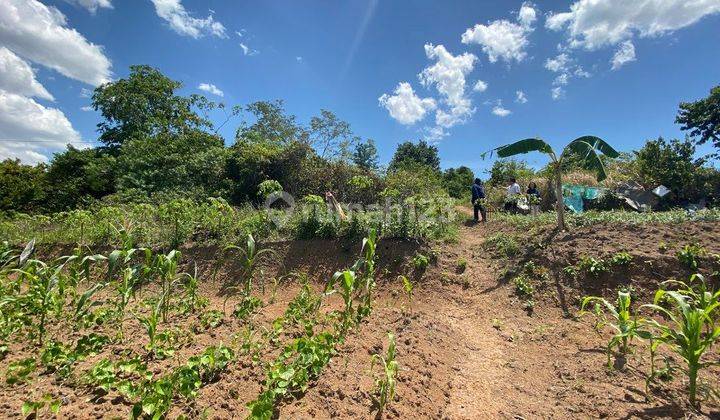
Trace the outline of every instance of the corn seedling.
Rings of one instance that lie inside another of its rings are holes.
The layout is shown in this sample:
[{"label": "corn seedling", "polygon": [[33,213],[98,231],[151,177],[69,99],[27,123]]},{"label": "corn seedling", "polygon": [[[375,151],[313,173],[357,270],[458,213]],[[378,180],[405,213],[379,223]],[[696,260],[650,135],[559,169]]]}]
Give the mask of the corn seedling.
[{"label": "corn seedling", "polygon": [[346,331],[352,321],[354,315],[353,300],[353,296],[357,287],[357,278],[355,272],[348,270],[335,273],[327,284],[325,290],[326,296],[336,292],[340,294],[344,302],[344,310],[342,313],[342,318],[343,320],[341,330]]},{"label": "corn seedling", "polygon": [[163,322],[167,322],[167,316],[169,308],[171,294],[174,284],[178,277],[177,273],[178,265],[181,256],[180,252],[176,250],[172,250],[166,255],[161,254],[157,256],[155,265],[160,277],[161,285],[161,294],[160,298]]},{"label": "corn seedling", "polygon": [[388,403],[394,399],[396,384],[396,378],[398,370],[398,364],[396,360],[396,343],[394,335],[388,332],[388,350],[384,356],[377,354],[372,356],[371,370],[376,363],[382,367],[382,371],[379,376],[375,380],[375,390],[378,396],[379,415],[381,416]]},{"label": "corn seedling", "polygon": [[[694,407],[697,402],[697,381],[700,370],[712,364],[702,360],[703,356],[720,338],[720,325],[716,325],[717,316],[720,306],[720,291],[715,292],[707,288],[704,278],[700,275],[693,275],[689,284],[682,282],[670,282],[680,285],[682,289],[675,291],[657,290],[653,304],[643,306],[667,317],[670,321],[670,325],[665,325],[653,320],[647,321],[654,331],[653,339],[668,346],[683,359],[686,365],[686,371],[689,381],[689,400]],[[660,305],[664,302],[670,304],[672,309],[667,309]]]},{"label": "corn seedling", "polygon": [[274,254],[273,250],[268,248],[258,250],[254,237],[249,233],[246,240],[246,245],[244,248],[236,245],[229,245],[225,247],[224,251],[236,251],[240,254],[241,274],[241,280],[244,287],[243,291],[245,296],[250,296],[252,287],[252,282],[254,275],[258,258],[265,254]]},{"label": "corn seedling", "polygon": [[181,303],[185,313],[189,312],[194,313],[199,309],[205,307],[208,303],[208,299],[200,295],[198,291],[199,287],[199,280],[197,272],[197,265],[195,265],[194,274],[184,273],[180,276],[185,279],[184,287],[185,295]]},{"label": "corn seedling", "polygon": [[413,284],[406,276],[402,275],[398,276],[402,283],[403,289],[408,299],[408,303],[412,305],[413,295],[414,286]]},{"label": "corn seedling", "polygon": [[162,305],[163,301],[160,297],[151,307],[149,314],[145,316],[134,315],[143,326],[145,329],[149,339],[147,349],[152,351],[156,345],[157,327],[162,315]]},{"label": "corn seedling", "polygon": [[[608,367],[612,368],[611,359],[611,352],[613,347],[617,347],[620,353],[624,355],[628,353],[630,341],[634,338],[649,338],[648,334],[642,329],[643,322],[631,313],[631,298],[629,293],[620,291],[615,305],[600,297],[587,296],[582,300],[580,315],[586,313],[585,309],[589,303],[594,303],[594,313],[598,318],[597,329],[608,324],[616,333],[610,340],[607,345],[607,349]],[[609,313],[614,321],[608,321],[605,316],[605,312]]]}]

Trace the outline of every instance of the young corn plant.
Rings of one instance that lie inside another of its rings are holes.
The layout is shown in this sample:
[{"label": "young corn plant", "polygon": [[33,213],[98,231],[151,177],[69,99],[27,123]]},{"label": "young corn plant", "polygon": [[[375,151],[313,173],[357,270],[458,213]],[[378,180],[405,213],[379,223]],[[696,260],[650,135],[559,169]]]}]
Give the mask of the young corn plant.
[{"label": "young corn plant", "polygon": [[[617,347],[622,356],[629,352],[629,345],[633,338],[648,338],[648,334],[642,329],[643,321],[639,319],[631,313],[631,298],[628,292],[619,291],[617,300],[615,305],[600,297],[589,296],[584,298],[581,305],[581,315],[587,313],[585,309],[589,303],[595,303],[594,312],[599,318],[598,328],[608,324],[616,333],[610,340],[607,345],[607,351],[608,367],[612,369],[611,358],[612,347]],[[608,321],[605,317],[606,310],[611,316],[614,321]]]},{"label": "young corn plant", "polygon": [[[646,321],[654,331],[653,339],[667,346],[680,356],[685,363],[689,384],[688,392],[690,402],[693,406],[697,406],[697,394],[698,374],[702,369],[716,363],[703,361],[703,356],[720,338],[720,327],[717,323],[718,312],[720,312],[720,291],[716,292],[708,288],[702,275],[693,275],[689,284],[682,282],[665,282],[681,285],[678,291],[657,290],[653,304],[643,306],[667,317],[670,321],[670,325],[665,325],[653,320]],[[672,307],[668,310],[660,304],[667,303]]]},{"label": "young corn plant", "polygon": [[398,277],[401,281],[402,282],[403,290],[405,293],[408,299],[408,306],[412,306],[413,296],[414,286],[410,279],[408,279],[408,277],[403,275],[399,275]]},{"label": "young corn plant", "polygon": [[194,313],[199,309],[205,307],[208,303],[207,299],[199,294],[199,280],[197,272],[197,265],[195,265],[194,274],[184,273],[180,276],[185,279],[184,287],[185,295],[182,301],[182,306],[184,311]]},{"label": "young corn plant", "polygon": [[369,315],[372,310],[372,294],[376,284],[375,280],[376,262],[375,260],[376,256],[377,234],[375,229],[372,229],[367,237],[363,239],[363,243],[361,252],[362,256],[355,264],[352,270],[361,273],[361,280],[363,284],[363,294],[360,306],[359,306],[357,315],[359,320]]},{"label": "young corn plant", "polygon": [[128,267],[123,272],[122,280],[117,284],[116,289],[118,294],[118,298],[115,305],[116,307],[116,314],[119,324],[119,335],[121,339],[124,337],[123,326],[127,306],[132,298],[134,297],[137,280],[136,270],[132,268]]},{"label": "young corn plant", "polygon": [[394,335],[388,332],[388,348],[387,353],[383,356],[378,354],[372,355],[371,367],[371,371],[376,363],[382,367],[379,377],[375,378],[375,385],[378,398],[379,416],[381,417],[388,403],[392,401],[395,397],[396,379],[398,368],[398,364],[396,360],[396,343]]},{"label": "young corn plant", "polygon": [[236,251],[240,254],[241,274],[242,278],[243,292],[245,296],[250,296],[252,289],[252,281],[255,273],[257,260],[264,254],[274,254],[275,252],[271,249],[267,248],[258,250],[256,242],[252,234],[248,234],[246,241],[246,245],[244,248],[237,245],[229,245],[224,248],[224,252],[232,251]]},{"label": "young corn plant", "polygon": [[162,297],[160,297],[156,303],[152,306],[148,315],[142,316],[134,315],[143,326],[145,329],[149,339],[147,349],[151,351],[156,347],[157,327],[162,315]]},{"label": "young corn plant", "polygon": [[167,322],[167,317],[169,310],[171,295],[172,290],[178,277],[177,273],[179,260],[181,256],[180,252],[176,250],[172,250],[166,255],[161,254],[156,257],[156,269],[159,275],[161,284],[161,298],[162,318],[163,322]]},{"label": "young corn plant", "polygon": [[50,311],[55,305],[58,298],[56,290],[58,283],[58,270],[50,267],[41,261],[37,260],[29,260],[24,268],[16,270],[20,278],[27,281],[28,285],[28,290],[25,296],[30,312],[36,316],[37,320],[37,334],[39,345],[43,345],[43,341],[46,331],[46,322]]},{"label": "young corn plant", "polygon": [[335,273],[326,285],[325,290],[326,296],[337,292],[340,294],[344,302],[344,309],[341,315],[341,332],[345,332],[351,326],[355,313],[353,306],[353,296],[358,286],[358,280],[354,271],[348,270]]}]

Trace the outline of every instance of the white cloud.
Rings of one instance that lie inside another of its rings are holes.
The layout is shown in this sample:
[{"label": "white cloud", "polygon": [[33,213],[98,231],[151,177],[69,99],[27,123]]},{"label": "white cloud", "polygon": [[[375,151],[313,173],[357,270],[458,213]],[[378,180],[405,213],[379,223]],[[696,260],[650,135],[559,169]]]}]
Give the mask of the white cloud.
[{"label": "white cloud", "polygon": [[565,93],[564,89],[560,86],[557,86],[551,89],[551,96],[553,100],[557,100],[562,98],[563,97]]},{"label": "white cloud", "polygon": [[301,56],[297,56],[295,57],[297,62],[301,62],[303,61],[303,57]]},{"label": "white cloud", "polygon": [[212,94],[217,96],[222,97],[224,96],[224,92],[218,88],[213,84],[205,83],[201,83],[198,85],[198,89]]},{"label": "white cloud", "polygon": [[28,163],[35,163],[48,160],[46,156],[38,151],[59,149],[69,142],[80,141],[80,135],[72,126],[63,113],[59,110],[42,106],[30,98],[20,95],[0,90],[0,159],[11,158],[19,158]]},{"label": "white cloud", "polygon": [[526,2],[522,5],[518,15],[518,19],[522,26],[530,27],[536,20],[537,18],[537,12],[532,3]]},{"label": "white cloud", "polygon": [[545,63],[545,68],[553,72],[567,71],[567,67],[570,60],[569,55],[562,53],[554,58],[548,58]]},{"label": "white cloud", "polygon": [[518,62],[523,61],[527,54],[525,49],[529,43],[527,36],[533,31],[532,24],[536,19],[536,11],[532,5],[526,2],[522,6],[518,15],[518,23],[514,23],[504,19],[492,21],[486,25],[476,24],[473,28],[469,28],[461,35],[461,41],[466,44],[479,44],[488,56],[489,61],[494,63],[499,59],[509,62],[514,60]]},{"label": "white cloud", "polygon": [[720,12],[720,0],[600,0],[579,0],[572,4],[568,12],[552,14],[546,19],[546,27],[555,31],[567,28],[569,45],[573,47],[583,47],[589,50],[593,50],[606,46],[619,44],[636,36],[643,37],[659,36],[693,24],[705,16]]},{"label": "white cloud", "polygon": [[437,109],[436,114],[436,124],[448,128],[460,123],[464,123],[469,116],[473,114],[475,110],[472,106],[470,99],[465,95],[466,77],[473,69],[477,58],[474,54],[465,53],[455,56],[448,52],[443,45],[434,46],[430,43],[424,46],[427,58],[437,60],[435,64],[424,69],[418,76],[423,86],[429,87],[434,85],[442,98],[442,102],[448,109]]},{"label": "white cloud", "polygon": [[245,56],[253,56],[258,54],[260,52],[251,48],[245,44],[243,43],[241,43],[239,44]]},{"label": "white cloud", "polygon": [[34,71],[30,65],[5,47],[0,47],[0,89],[8,92],[30,97],[36,97],[52,101],[54,100],[53,96],[46,90],[42,84],[37,81]]},{"label": "white cloud", "polygon": [[502,117],[506,117],[512,113],[511,111],[503,107],[501,102],[499,100],[498,103],[492,110],[492,113],[497,116]]},{"label": "white cloud", "polygon": [[110,0],[65,0],[71,3],[80,6],[88,10],[91,14],[95,14],[99,8],[106,8],[111,9],[113,8],[112,4]]},{"label": "white cloud", "polygon": [[515,102],[522,104],[524,104],[528,102],[528,100],[525,93],[521,90],[517,90],[519,91],[516,91],[516,97]]},{"label": "white cloud", "polygon": [[85,88],[81,88],[80,93],[80,97],[85,98],[91,98],[93,94],[93,90]]},{"label": "white cloud", "polygon": [[36,0],[2,0],[0,4],[0,43],[18,55],[31,61],[53,69],[68,77],[93,85],[98,85],[111,80],[111,62],[104,54],[101,47],[87,41],[77,30],[67,27],[66,17],[56,7],[49,7]]},{"label": "white cloud", "polygon": [[485,82],[481,80],[477,80],[473,87],[473,91],[479,92],[483,92],[487,90],[488,86],[489,85]]},{"label": "white cloud", "polygon": [[636,61],[635,48],[632,42],[628,40],[623,42],[615,53],[611,62],[612,64],[612,70],[616,70],[629,62]]},{"label": "white cloud", "polygon": [[215,20],[212,14],[203,19],[192,17],[189,12],[185,9],[180,0],[151,0],[154,4],[157,15],[168,23],[171,29],[179,34],[188,36],[197,39],[206,35],[213,35],[222,38],[227,38],[226,29],[223,24]]},{"label": "white cloud", "polygon": [[437,106],[435,100],[431,98],[421,98],[416,95],[411,85],[407,82],[402,82],[397,85],[393,95],[384,94],[378,98],[379,105],[385,108],[389,111],[390,116],[402,124],[407,125],[413,124],[423,119],[428,112],[434,110]]},{"label": "white cloud", "polygon": [[85,112],[89,112],[94,110],[95,109],[91,106],[85,106],[81,107],[81,110]]},{"label": "white cloud", "polygon": [[553,85],[558,86],[562,86],[567,85],[569,81],[569,77],[568,73],[562,73],[555,78],[553,82]]}]

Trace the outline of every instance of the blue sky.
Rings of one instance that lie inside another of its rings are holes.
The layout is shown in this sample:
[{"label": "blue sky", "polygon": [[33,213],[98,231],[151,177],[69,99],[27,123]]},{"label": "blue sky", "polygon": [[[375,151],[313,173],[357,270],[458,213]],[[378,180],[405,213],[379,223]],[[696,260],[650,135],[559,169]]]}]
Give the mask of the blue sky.
[{"label": "blue sky", "polygon": [[[17,156],[26,161],[38,161],[60,149],[67,139],[77,142],[94,141],[99,114],[81,109],[91,102],[82,92],[103,81],[125,77],[131,64],[150,64],[184,84],[182,94],[201,93],[232,106],[259,100],[284,99],[287,111],[305,123],[323,107],[349,122],[357,135],[376,140],[383,163],[389,160],[398,142],[428,138],[438,144],[443,167],[466,165],[479,172],[492,164],[479,158],[482,152],[517,139],[539,135],[557,147],[580,135],[595,133],[625,152],[641,146],[648,138],[684,136],[673,122],[678,103],[703,97],[720,81],[720,0],[649,0],[630,2],[617,0],[545,1],[530,2],[514,1],[265,1],[261,2],[170,0],[10,0],[0,7],[0,45],[5,51],[5,68],[0,64],[0,92],[10,92],[0,100],[0,110],[16,117],[0,117],[0,157]],[[231,143],[239,118],[220,132]],[[198,90],[202,83],[214,85],[224,96]],[[32,76],[15,75],[20,63],[28,64]],[[52,39],[42,38],[43,24],[59,34]],[[542,156],[530,155],[527,160],[534,165],[544,164]],[[484,91],[473,90],[479,80],[487,85]],[[54,100],[39,92],[38,83]]]}]

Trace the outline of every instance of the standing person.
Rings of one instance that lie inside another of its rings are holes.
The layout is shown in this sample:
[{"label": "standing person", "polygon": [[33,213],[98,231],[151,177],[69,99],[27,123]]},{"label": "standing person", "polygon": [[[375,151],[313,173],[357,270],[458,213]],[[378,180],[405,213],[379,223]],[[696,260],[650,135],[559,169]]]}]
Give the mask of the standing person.
[{"label": "standing person", "polygon": [[518,209],[517,205],[517,201],[521,193],[521,188],[514,177],[510,179],[510,184],[507,188],[507,194],[505,206],[505,210],[512,213],[517,213]]},{"label": "standing person", "polygon": [[540,202],[541,198],[540,193],[535,182],[530,182],[526,193],[532,216],[536,216],[539,214],[540,206]]},{"label": "standing person", "polygon": [[479,178],[475,178],[474,183],[471,190],[472,194],[471,202],[473,205],[474,216],[474,220],[476,223],[479,221],[478,212],[481,212],[483,224],[487,222],[487,215],[485,207],[482,204],[481,200],[485,198],[484,186]]}]

